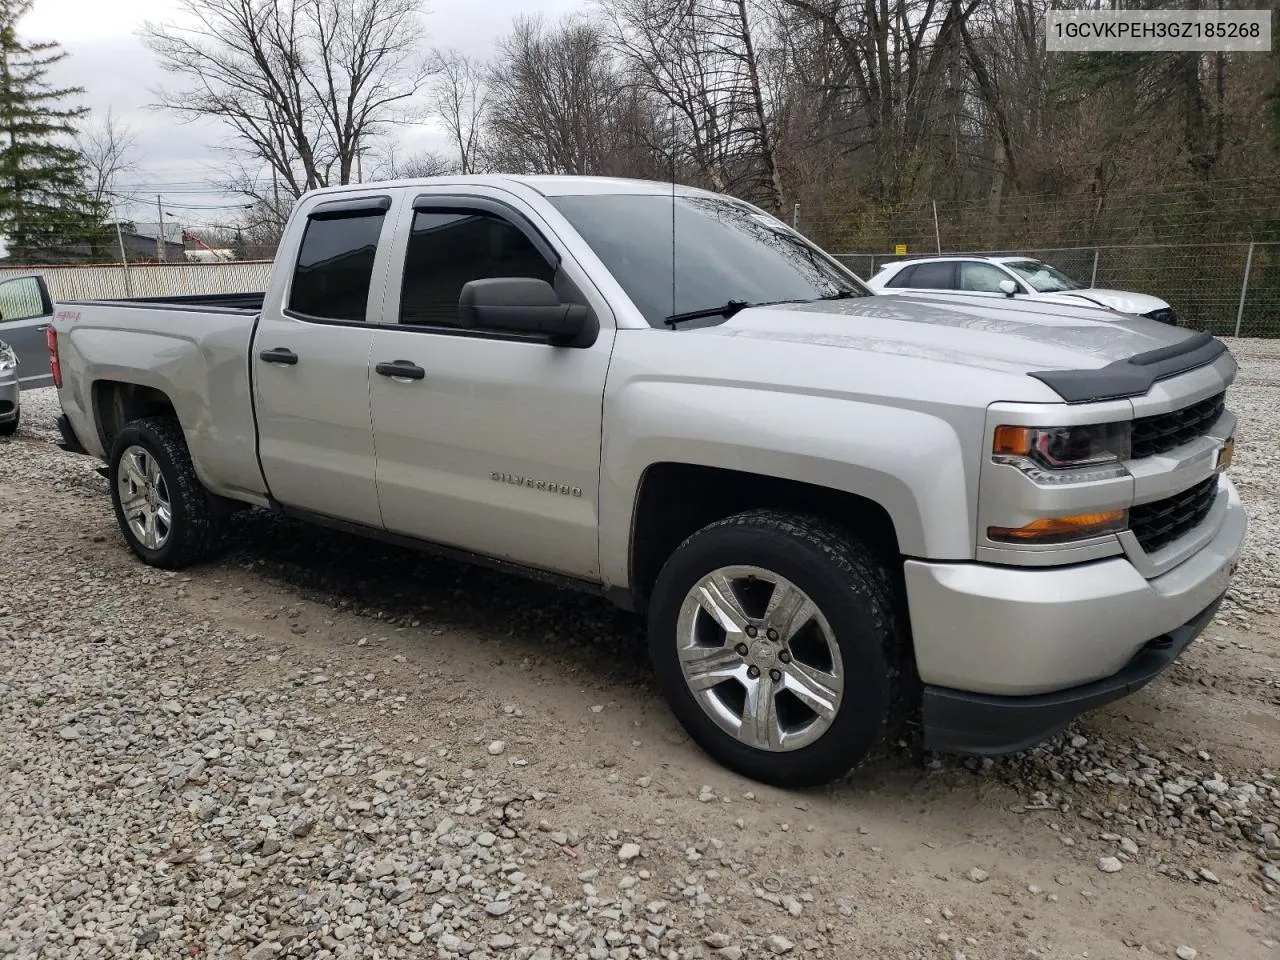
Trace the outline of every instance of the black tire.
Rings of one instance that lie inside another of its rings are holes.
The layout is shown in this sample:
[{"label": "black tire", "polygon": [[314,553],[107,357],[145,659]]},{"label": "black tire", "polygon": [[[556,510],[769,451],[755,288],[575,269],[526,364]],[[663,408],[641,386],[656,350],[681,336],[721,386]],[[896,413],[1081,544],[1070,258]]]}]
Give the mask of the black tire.
[{"label": "black tire", "polygon": [[[649,636],[650,655],[663,693],[677,718],[695,742],[722,765],[750,778],[779,787],[797,788],[825,784],[853,770],[893,733],[907,710],[910,640],[900,622],[898,592],[885,560],[864,543],[827,522],[811,516],[763,510],[736,515],[708,526],[689,537],[669,558],[657,578],[650,605]],[[720,568],[737,565],[758,566],[786,578],[806,593],[828,622],[844,666],[844,692],[829,729],[810,744],[790,751],[770,751],[745,744],[717,725],[699,704],[684,677],[677,650],[677,626],[684,599],[703,577]]]},{"label": "black tire", "polygon": [[16,433],[20,423],[20,410],[13,420],[0,424],[0,437],[8,437],[12,436]]},{"label": "black tire", "polygon": [[[150,417],[129,422],[114,439],[109,460],[109,484],[117,522],[128,545],[139,558],[149,565],[167,569],[180,569],[200,562],[214,555],[222,545],[225,521],[214,497],[206,490],[197,477],[180,425],[169,417]],[[132,446],[142,447],[156,462],[165,486],[171,508],[171,521],[165,541],[156,549],[149,548],[136,535],[125,518],[121,501],[119,472],[125,451]]]}]

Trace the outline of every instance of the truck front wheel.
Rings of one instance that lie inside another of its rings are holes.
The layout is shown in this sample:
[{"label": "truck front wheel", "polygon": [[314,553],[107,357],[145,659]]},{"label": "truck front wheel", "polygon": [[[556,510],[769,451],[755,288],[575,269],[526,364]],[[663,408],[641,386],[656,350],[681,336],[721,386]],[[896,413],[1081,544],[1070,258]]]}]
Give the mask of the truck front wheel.
[{"label": "truck front wheel", "polygon": [[116,518],[128,545],[139,558],[151,565],[168,569],[180,569],[212,556],[220,544],[223,522],[212,497],[197,478],[180,426],[169,417],[150,417],[129,422],[115,437],[109,460],[109,481]]},{"label": "truck front wheel", "polygon": [[818,518],[770,511],[752,511],[714,523],[692,535],[669,557],[656,582],[650,606],[649,641],[651,658],[667,701],[688,733],[705,751],[728,768],[759,781],[786,787],[813,786],[831,781],[853,769],[884,739],[905,695],[903,677],[907,644],[899,632],[893,583],[886,565],[868,546]]}]

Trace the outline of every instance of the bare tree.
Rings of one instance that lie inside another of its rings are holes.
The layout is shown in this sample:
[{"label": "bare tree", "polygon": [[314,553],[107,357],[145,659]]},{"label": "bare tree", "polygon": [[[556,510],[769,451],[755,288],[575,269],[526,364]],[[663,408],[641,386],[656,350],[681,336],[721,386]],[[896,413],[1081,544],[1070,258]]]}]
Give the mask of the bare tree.
[{"label": "bare tree", "polygon": [[651,109],[638,90],[628,86],[613,61],[602,27],[581,17],[568,17],[550,26],[539,16],[518,16],[510,34],[501,41],[488,78],[490,93],[486,124],[494,167],[534,173],[644,175],[663,167],[646,142],[655,121]]},{"label": "bare tree", "polygon": [[420,51],[423,35],[420,0],[178,0],[188,23],[147,23],[141,33],[165,70],[187,82],[183,88],[159,91],[159,105],[187,118],[211,118],[229,125],[237,137],[234,147],[242,156],[266,165],[293,198],[319,186],[350,183],[358,176],[362,158],[389,125],[403,118],[429,75]]},{"label": "bare tree", "polygon": [[489,98],[483,64],[455,49],[436,51],[432,60],[434,76],[430,85],[428,104],[432,112],[444,125],[452,137],[459,159],[459,173],[466,174],[477,172],[483,148],[483,125]]},{"label": "bare tree", "polygon": [[783,185],[765,93],[767,81],[763,74],[753,5],[744,0],[604,0],[602,6],[611,24],[614,43],[634,84],[678,118],[684,144],[701,178],[717,189],[746,194],[777,211],[783,205]]},{"label": "bare tree", "polygon": [[101,121],[92,121],[77,133],[77,145],[86,173],[86,185],[96,205],[105,205],[109,203],[119,176],[132,170],[136,165],[136,133],[117,119],[109,107]]},{"label": "bare tree", "polygon": [[961,42],[958,29],[984,0],[779,0],[807,28],[808,42],[825,48],[821,93],[835,132],[853,147],[869,146],[872,152],[871,185],[877,195],[894,199],[912,187],[911,176],[919,171],[921,144],[935,135],[938,100],[947,90],[948,69]]}]

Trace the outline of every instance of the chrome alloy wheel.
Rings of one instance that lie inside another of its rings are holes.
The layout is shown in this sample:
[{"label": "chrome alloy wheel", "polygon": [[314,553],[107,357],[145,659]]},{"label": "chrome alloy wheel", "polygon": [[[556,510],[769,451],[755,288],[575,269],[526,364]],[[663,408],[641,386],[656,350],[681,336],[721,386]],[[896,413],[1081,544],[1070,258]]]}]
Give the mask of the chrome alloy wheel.
[{"label": "chrome alloy wheel", "polygon": [[134,536],[146,549],[159,550],[170,536],[172,521],[172,507],[167,485],[155,458],[144,446],[132,445],[126,449],[119,462],[117,483],[120,503],[125,520]]},{"label": "chrome alloy wheel", "polygon": [[698,581],[683,600],[677,623],[677,651],[684,679],[703,711],[722,729],[744,744],[764,751],[783,752],[803,748],[820,738],[830,727],[841,707],[844,678],[840,649],[825,617],[807,594],[786,578],[760,567],[742,565],[718,568]]}]

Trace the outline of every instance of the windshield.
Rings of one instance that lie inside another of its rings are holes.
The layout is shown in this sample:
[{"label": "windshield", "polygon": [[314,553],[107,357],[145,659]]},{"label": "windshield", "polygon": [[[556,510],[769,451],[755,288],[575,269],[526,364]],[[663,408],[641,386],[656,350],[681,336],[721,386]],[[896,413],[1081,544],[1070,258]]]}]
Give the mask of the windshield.
[{"label": "windshield", "polygon": [[1020,276],[1038,292],[1045,293],[1082,289],[1084,285],[1051,266],[1034,260],[1005,262],[1005,265]]},{"label": "windshield", "polygon": [[674,199],[675,244],[673,249],[673,198],[669,195],[599,194],[548,198],[592,248],[651,325],[662,326],[666,317],[718,307],[734,300],[750,304],[814,300],[826,297],[871,295],[858,279],[834,260],[774,218],[743,202],[721,197],[679,196]]}]

